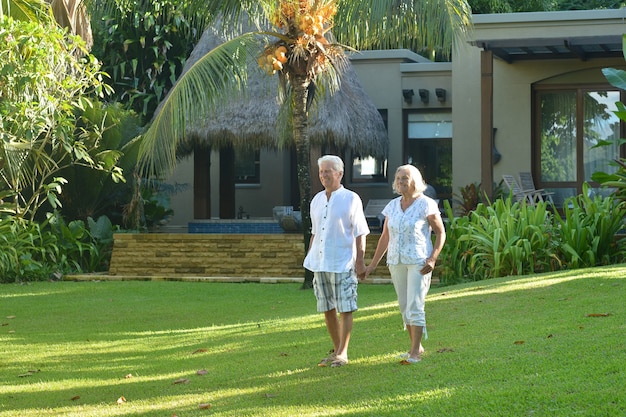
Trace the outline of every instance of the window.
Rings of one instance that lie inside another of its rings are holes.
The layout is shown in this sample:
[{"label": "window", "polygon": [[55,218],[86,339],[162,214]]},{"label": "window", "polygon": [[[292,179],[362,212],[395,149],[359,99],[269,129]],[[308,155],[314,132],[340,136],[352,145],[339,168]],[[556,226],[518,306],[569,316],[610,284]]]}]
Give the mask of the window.
[{"label": "window", "polygon": [[577,87],[566,88],[560,87],[541,87],[536,87],[535,96],[535,126],[533,163],[535,167],[537,188],[544,188],[555,193],[554,200],[557,206],[562,206],[565,198],[581,193],[583,182],[590,182],[594,192],[608,194],[609,190],[603,190],[590,181],[592,174],[598,171],[615,172],[616,168],[610,165],[611,161],[620,157],[620,150],[618,145],[595,147],[600,141],[614,141],[620,138],[620,121],[614,113],[617,109],[615,103],[620,100],[620,92],[615,90]]},{"label": "window", "polygon": [[353,157],[352,166],[352,182],[387,182],[387,159],[380,159],[369,156],[361,158],[360,156]]},{"label": "window", "polygon": [[251,149],[235,149],[235,175],[237,184],[260,184],[260,151]]},{"label": "window", "polygon": [[[367,155],[363,155],[353,154],[351,172],[351,182],[368,182],[375,183],[379,182],[383,183],[387,182],[387,158],[377,158]],[[388,127],[387,110],[383,109],[384,110],[379,110],[386,128]]]},{"label": "window", "polygon": [[450,111],[440,112],[419,113],[415,112],[407,114],[407,135],[405,149],[406,162],[417,166],[427,183],[435,188],[439,200],[447,199],[451,201],[452,195],[452,121]]}]

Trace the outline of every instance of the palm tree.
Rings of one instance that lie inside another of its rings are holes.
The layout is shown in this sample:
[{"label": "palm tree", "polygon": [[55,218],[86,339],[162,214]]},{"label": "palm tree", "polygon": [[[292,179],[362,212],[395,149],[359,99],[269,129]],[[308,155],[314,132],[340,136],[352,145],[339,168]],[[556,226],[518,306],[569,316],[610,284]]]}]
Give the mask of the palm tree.
[{"label": "palm tree", "polygon": [[[420,0],[262,0],[246,2],[224,0],[209,2],[212,9],[221,11],[222,22],[239,21],[240,12],[245,12],[253,19],[269,22],[276,30],[249,32],[236,37],[211,51],[199,60],[180,78],[162,103],[148,131],[144,134],[140,154],[140,170],[144,177],[161,177],[175,167],[177,146],[184,140],[186,128],[211,114],[223,100],[235,94],[244,94],[250,61],[257,60],[259,66],[271,76],[276,75],[281,79],[284,118],[280,118],[277,133],[286,132],[287,145],[295,145],[305,247],[307,251],[310,235],[310,144],[308,134],[308,111],[313,102],[325,95],[314,93],[319,89],[331,91],[340,87],[341,73],[347,59],[344,51],[350,46],[358,49],[404,47],[442,53],[450,50],[455,37],[462,36],[470,27],[470,9],[465,0],[424,1]],[[331,28],[339,43],[335,41],[330,32]]]}]

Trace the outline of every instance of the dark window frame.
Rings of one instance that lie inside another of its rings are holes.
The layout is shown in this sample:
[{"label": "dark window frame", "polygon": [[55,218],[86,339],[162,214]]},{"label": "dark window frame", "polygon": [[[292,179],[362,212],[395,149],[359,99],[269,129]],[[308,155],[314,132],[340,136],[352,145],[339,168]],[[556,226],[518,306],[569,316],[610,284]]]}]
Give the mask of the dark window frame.
[{"label": "dark window frame", "polygon": [[[238,170],[242,161],[237,161],[238,156],[241,156],[240,152],[243,152],[240,150],[235,150],[235,162],[234,160],[235,168],[235,185],[246,184],[246,185],[251,184],[257,185],[261,183],[260,170],[260,150],[249,149],[248,152],[254,153],[253,169],[248,171],[254,171],[254,174],[248,175],[240,175],[241,171],[238,172]],[[245,162],[250,163],[249,160]]]},{"label": "dark window frame", "polygon": [[[452,109],[447,107],[440,109],[405,109],[403,112],[403,138],[402,147],[403,163],[409,163],[409,141],[411,140],[409,137],[409,116],[413,114],[444,114],[449,116],[452,129],[452,135],[448,138],[432,138],[427,140],[448,140],[450,143],[451,152],[450,157],[450,167],[451,171],[449,180],[452,184],[454,167],[452,163],[454,128],[452,124]],[[443,191],[441,189],[437,190],[437,197],[440,201],[447,200],[452,204],[453,192],[451,185],[449,192]],[[428,179],[426,173],[422,173],[426,177],[424,178],[428,183]],[[411,163],[417,166],[413,160]]]}]

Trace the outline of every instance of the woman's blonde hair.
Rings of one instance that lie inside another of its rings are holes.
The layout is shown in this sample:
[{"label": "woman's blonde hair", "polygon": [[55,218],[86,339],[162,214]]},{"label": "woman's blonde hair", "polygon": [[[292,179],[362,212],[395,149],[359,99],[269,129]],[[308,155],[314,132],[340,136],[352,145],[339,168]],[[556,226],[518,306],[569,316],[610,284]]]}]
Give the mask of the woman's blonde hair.
[{"label": "woman's blonde hair", "polygon": [[407,170],[409,173],[410,182],[409,185],[413,187],[414,193],[418,194],[423,192],[426,190],[427,186],[423,178],[421,173],[418,168],[410,164],[406,164],[398,167],[395,172],[394,179],[392,186],[394,193],[400,194],[397,189],[396,184],[396,179],[400,170]]}]

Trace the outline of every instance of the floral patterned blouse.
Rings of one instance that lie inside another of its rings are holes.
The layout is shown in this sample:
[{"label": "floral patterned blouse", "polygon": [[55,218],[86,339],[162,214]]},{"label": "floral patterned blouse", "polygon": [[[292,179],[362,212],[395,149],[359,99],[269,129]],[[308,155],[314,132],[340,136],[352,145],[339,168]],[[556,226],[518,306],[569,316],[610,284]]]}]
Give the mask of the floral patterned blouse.
[{"label": "floral patterned blouse", "polygon": [[387,265],[407,264],[408,265],[422,265],[432,252],[432,241],[431,236],[432,230],[428,221],[428,216],[439,213],[437,202],[429,197],[421,194],[404,212],[401,207],[401,196],[389,202],[382,212],[386,218],[389,235],[389,241],[387,251]]}]

